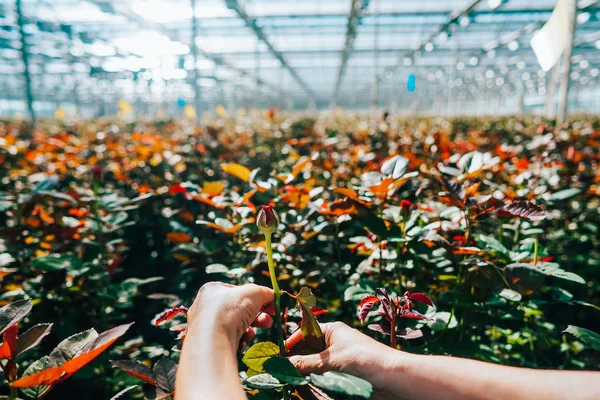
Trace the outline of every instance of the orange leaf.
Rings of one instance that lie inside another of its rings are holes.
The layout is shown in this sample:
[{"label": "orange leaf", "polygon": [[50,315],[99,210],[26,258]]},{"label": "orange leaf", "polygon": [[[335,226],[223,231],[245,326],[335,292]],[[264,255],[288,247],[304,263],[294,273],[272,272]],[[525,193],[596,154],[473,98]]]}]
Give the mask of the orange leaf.
[{"label": "orange leaf", "polygon": [[167,234],[167,239],[171,242],[180,244],[181,243],[186,243],[190,242],[192,238],[189,234],[182,232],[171,232]]},{"label": "orange leaf", "polygon": [[393,188],[393,184],[394,182],[392,178],[384,178],[379,184],[375,185],[369,187],[370,191],[374,194],[378,196],[386,196],[389,190]]},{"label": "orange leaf", "polygon": [[237,201],[236,200],[236,205],[239,206],[243,205],[247,202],[256,194],[257,190],[255,189],[253,189],[246,193]]},{"label": "orange leaf", "polygon": [[0,359],[6,359],[13,358],[13,354],[14,354],[17,348],[17,336],[18,330],[15,324],[11,325],[3,334],[4,341],[0,347]]},{"label": "orange leaf", "polygon": [[133,323],[118,326],[102,333],[97,338],[86,345],[76,356],[59,366],[49,368],[30,375],[24,376],[15,381],[11,382],[11,387],[25,387],[45,385],[53,385],[69,377],[90,362],[109,347],[120,337],[126,333],[126,332]]},{"label": "orange leaf", "polygon": [[311,160],[309,156],[304,156],[302,157],[301,157],[293,168],[292,173],[292,174],[295,178],[302,170]]},{"label": "orange leaf", "polygon": [[221,182],[206,182],[203,184],[202,193],[204,194],[211,195],[209,196],[217,195],[221,194],[223,191],[223,183]]},{"label": "orange leaf", "polygon": [[358,194],[355,190],[348,188],[343,187],[341,188],[337,188],[333,190],[334,192],[342,195],[347,197],[351,199],[358,199]]},{"label": "orange leaf", "polygon": [[192,197],[195,200],[214,207],[218,209],[224,209],[225,207],[224,205],[220,205],[214,202],[214,201],[207,197],[196,195]]},{"label": "orange leaf", "polygon": [[154,374],[150,368],[144,364],[136,361],[126,360],[120,361],[112,361],[113,367],[114,367],[149,384],[155,386],[156,384]]},{"label": "orange leaf", "polygon": [[188,308],[184,306],[180,306],[166,310],[163,312],[157,315],[156,318],[155,325],[156,327],[163,322],[168,321],[172,319],[176,316],[180,314],[183,314],[187,316],[188,310]]},{"label": "orange leaf", "polygon": [[236,163],[225,163],[221,165],[222,169],[227,173],[237,177],[243,181],[248,182],[250,178],[251,172],[248,168]]}]

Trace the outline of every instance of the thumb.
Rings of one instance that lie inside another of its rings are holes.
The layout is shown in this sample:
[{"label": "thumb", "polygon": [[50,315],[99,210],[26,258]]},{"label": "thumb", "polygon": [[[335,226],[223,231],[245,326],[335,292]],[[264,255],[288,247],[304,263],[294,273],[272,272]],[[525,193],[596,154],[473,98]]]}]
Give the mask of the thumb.
[{"label": "thumb", "polygon": [[320,374],[324,372],[329,370],[329,366],[331,354],[328,348],[322,352],[317,354],[306,355],[300,356],[293,356],[288,359],[296,368],[302,374],[306,376],[312,373]]}]

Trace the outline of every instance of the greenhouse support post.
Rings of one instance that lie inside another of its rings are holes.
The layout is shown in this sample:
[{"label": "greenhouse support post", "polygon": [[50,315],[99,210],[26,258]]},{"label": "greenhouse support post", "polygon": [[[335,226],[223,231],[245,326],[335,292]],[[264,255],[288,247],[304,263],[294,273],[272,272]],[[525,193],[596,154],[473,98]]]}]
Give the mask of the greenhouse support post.
[{"label": "greenhouse support post", "polygon": [[31,85],[31,76],[29,66],[29,56],[24,29],[25,21],[23,15],[21,4],[21,0],[15,0],[16,11],[20,35],[22,60],[24,65],[24,74],[26,95],[27,107],[33,124],[35,124],[36,117],[33,105],[33,97]]},{"label": "greenhouse support post", "polygon": [[194,63],[193,76],[194,102],[194,107],[196,112],[196,116],[197,120],[200,116],[201,106],[201,96],[200,87],[198,82],[200,78],[198,68],[198,51],[196,43],[197,33],[197,22],[195,12],[195,8],[196,0],[190,0],[191,4],[192,12],[192,19],[191,23],[192,35],[192,39],[190,45]]},{"label": "greenhouse support post", "polygon": [[569,37],[563,56],[563,68],[560,82],[558,104],[557,121],[556,125],[557,129],[561,129],[563,124],[567,121],[568,115],[568,96],[570,84],[571,64],[572,64],[571,60],[573,48],[573,42],[576,24],[577,4],[577,0],[569,0],[569,20],[568,33]]}]

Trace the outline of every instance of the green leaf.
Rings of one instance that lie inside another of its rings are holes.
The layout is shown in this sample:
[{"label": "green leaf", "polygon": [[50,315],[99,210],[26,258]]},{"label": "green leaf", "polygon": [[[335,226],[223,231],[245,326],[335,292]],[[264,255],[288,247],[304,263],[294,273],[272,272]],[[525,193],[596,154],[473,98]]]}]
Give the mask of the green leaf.
[{"label": "green leaf", "polygon": [[110,400],[115,400],[119,399],[125,394],[138,386],[139,385],[132,385],[122,390],[112,397],[111,398]]},{"label": "green leaf", "polygon": [[584,328],[568,325],[567,329],[564,331],[573,335],[584,343],[589,347],[597,351],[600,351],[600,335],[594,332]]},{"label": "green leaf", "polygon": [[38,345],[42,340],[45,336],[49,334],[53,324],[39,324],[32,327],[24,333],[18,337],[17,342],[17,348],[15,352],[15,357],[20,354]]},{"label": "green leaf", "polygon": [[372,281],[361,279],[357,285],[348,287],[344,293],[344,301],[348,302],[349,301],[360,301],[365,297],[375,292],[376,286]]},{"label": "green leaf", "polygon": [[371,396],[373,388],[369,382],[360,378],[344,373],[328,371],[321,375],[311,374],[310,377],[312,384],[327,391],[360,397],[367,399]]},{"label": "green leaf", "polygon": [[499,296],[511,301],[519,301],[522,299],[522,295],[519,293],[513,290],[506,288],[499,293]]},{"label": "green leaf", "polygon": [[0,334],[1,334],[24,317],[30,312],[32,308],[32,304],[30,300],[19,300],[0,308]]},{"label": "green leaf", "polygon": [[451,313],[444,311],[436,312],[431,309],[424,315],[429,318],[429,320],[420,322],[425,324],[433,331],[441,331],[445,329],[452,329],[458,327],[458,321],[455,316],[451,316]]},{"label": "green leaf", "polygon": [[300,301],[309,307],[315,307],[316,305],[316,298],[309,287],[302,287],[299,292],[297,296],[298,301]]},{"label": "green leaf", "polygon": [[[54,363],[50,360],[49,356],[44,356],[44,357],[30,364],[23,374],[23,376],[28,376],[41,371],[47,368],[54,367]],[[29,398],[36,399],[40,398],[50,390],[51,386],[40,385],[42,386],[33,386],[20,389],[22,393]]]},{"label": "green leaf", "polygon": [[216,263],[207,266],[205,270],[207,274],[211,274],[218,273],[225,274],[229,272],[229,271],[228,267],[222,264]]},{"label": "green leaf", "polygon": [[593,308],[598,311],[600,311],[600,307],[596,305],[595,305],[584,301],[576,300],[572,303],[585,306]]},{"label": "green leaf", "polygon": [[14,257],[8,253],[1,253],[0,256],[0,267],[4,267],[16,261]]},{"label": "green leaf", "polygon": [[381,237],[386,238],[388,235],[388,231],[386,226],[384,220],[375,215],[376,214],[369,213],[361,219],[362,224],[366,227],[374,234]]},{"label": "green leaf", "polygon": [[491,251],[504,255],[508,255],[510,252],[504,245],[495,238],[491,236],[479,235],[478,238],[479,241],[484,243],[486,248]]},{"label": "green leaf", "polygon": [[409,160],[403,156],[397,155],[384,162],[381,167],[381,173],[387,176],[391,177],[395,180],[401,177],[405,174],[408,169],[409,165]]},{"label": "green leaf", "polygon": [[56,271],[69,268],[78,266],[80,260],[73,256],[69,255],[51,255],[39,257],[33,260],[31,264],[31,268],[43,271]]},{"label": "green leaf", "polygon": [[558,264],[554,263],[538,263],[538,266],[543,273],[547,275],[562,279],[571,281],[582,284],[585,284],[586,282],[583,278],[578,275],[574,273],[562,270]]},{"label": "green leaf", "polygon": [[303,385],[308,383],[308,379],[301,374],[292,364],[288,359],[279,357],[274,357],[267,359],[263,366],[266,372],[272,375],[280,381],[294,385]]},{"label": "green leaf", "polygon": [[568,188],[570,189],[565,189],[558,192],[556,192],[545,197],[546,200],[550,202],[561,201],[575,196],[581,193],[582,191],[581,189],[577,188]]},{"label": "green leaf", "polygon": [[278,356],[280,352],[279,346],[271,342],[260,342],[253,345],[243,356],[242,361],[247,367],[255,371],[260,372],[264,372],[263,364],[270,358],[273,357]]},{"label": "green leaf", "polygon": [[99,335],[94,329],[90,329],[71,336],[59,343],[55,349],[53,349],[49,356],[49,362],[54,363],[54,366],[59,366],[70,360],[79,354],[88,344],[93,342]]},{"label": "green leaf", "polygon": [[166,393],[170,393],[174,392],[175,388],[175,380],[177,369],[177,364],[173,361],[168,358],[161,358],[154,366],[152,371],[154,376],[156,387],[162,389]]},{"label": "green leaf", "polygon": [[301,333],[306,343],[316,352],[322,351],[326,348],[324,337],[319,325],[311,309],[301,301],[297,301],[297,307],[302,311],[302,316]]},{"label": "green leaf", "polygon": [[244,383],[248,386],[255,389],[264,390],[270,390],[280,388],[286,385],[281,383],[280,383],[278,379],[271,375],[266,373],[255,375],[245,380]]}]

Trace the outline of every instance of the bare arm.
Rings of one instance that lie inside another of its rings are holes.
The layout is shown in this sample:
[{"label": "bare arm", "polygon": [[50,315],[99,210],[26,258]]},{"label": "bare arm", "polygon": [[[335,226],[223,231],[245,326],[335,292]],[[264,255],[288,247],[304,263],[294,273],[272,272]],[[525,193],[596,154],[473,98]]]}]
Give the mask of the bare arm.
[{"label": "bare arm", "polygon": [[183,347],[176,379],[175,400],[189,400],[200,399],[207,400],[218,399],[245,400],[246,396],[240,384],[236,354],[238,346],[249,340],[255,335],[250,325],[257,327],[270,327],[273,321],[269,315],[260,312],[264,306],[273,301],[273,291],[267,288],[255,285],[247,285],[236,287],[219,283],[209,283],[202,287],[188,314],[188,331]]},{"label": "bare arm", "polygon": [[328,370],[335,370],[349,373],[366,379],[374,385],[377,397],[391,399],[419,399],[478,400],[489,399],[516,400],[525,399],[529,400],[600,399],[600,373],[588,371],[577,372],[537,370],[502,366],[472,360],[441,356],[413,355],[392,349],[341,323],[323,324],[328,347],[323,353],[307,356],[295,356],[290,359],[302,373],[321,373]]}]

